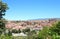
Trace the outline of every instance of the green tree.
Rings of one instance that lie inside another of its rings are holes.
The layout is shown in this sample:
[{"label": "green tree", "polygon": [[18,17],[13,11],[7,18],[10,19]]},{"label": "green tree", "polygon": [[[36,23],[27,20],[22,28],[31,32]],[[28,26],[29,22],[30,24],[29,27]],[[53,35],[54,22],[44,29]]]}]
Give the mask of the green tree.
[{"label": "green tree", "polygon": [[12,33],[21,33],[21,32],[20,28],[19,30],[14,29],[13,28]]},{"label": "green tree", "polygon": [[41,39],[45,39],[49,38],[50,39],[49,32],[50,32],[49,27],[44,27],[43,30],[40,31],[38,35],[38,38]]},{"label": "green tree", "polygon": [[44,27],[43,30],[40,31],[38,35],[38,38],[41,39],[48,39],[46,38],[51,39],[60,39],[60,21],[58,22],[53,25],[51,26],[53,27]]},{"label": "green tree", "polygon": [[50,35],[51,35],[53,39],[59,38],[60,39],[60,21],[54,25],[52,25],[54,26],[50,28]]},{"label": "green tree", "polygon": [[24,34],[26,32],[30,32],[30,28],[25,28],[27,29],[23,29]]},{"label": "green tree", "polygon": [[1,0],[0,3],[0,20],[4,14],[5,15],[6,10],[8,9],[7,4],[2,2]]},{"label": "green tree", "polygon": [[5,24],[2,20],[4,15],[5,15],[6,10],[8,9],[7,4],[2,2],[1,0],[0,2],[0,30],[1,28],[0,32],[1,30],[4,31],[5,31]]}]

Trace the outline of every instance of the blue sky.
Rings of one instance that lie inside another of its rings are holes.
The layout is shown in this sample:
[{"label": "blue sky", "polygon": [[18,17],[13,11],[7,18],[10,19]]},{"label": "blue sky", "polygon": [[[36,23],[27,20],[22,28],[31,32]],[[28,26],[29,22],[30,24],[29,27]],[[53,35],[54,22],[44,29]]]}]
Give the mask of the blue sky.
[{"label": "blue sky", "polygon": [[8,4],[9,10],[7,10],[6,15],[3,17],[9,20],[25,20],[32,19],[45,18],[60,18],[60,0],[1,0],[4,2]]}]

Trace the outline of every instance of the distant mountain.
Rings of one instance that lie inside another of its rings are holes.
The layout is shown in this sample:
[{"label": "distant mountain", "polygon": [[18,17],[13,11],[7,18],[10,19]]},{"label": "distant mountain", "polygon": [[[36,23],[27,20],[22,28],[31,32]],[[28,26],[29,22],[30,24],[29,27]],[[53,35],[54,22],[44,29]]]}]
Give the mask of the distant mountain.
[{"label": "distant mountain", "polygon": [[48,19],[53,20],[51,19],[56,20],[60,20],[60,18],[40,18],[38,19],[30,19],[30,21],[41,20],[50,20]]}]

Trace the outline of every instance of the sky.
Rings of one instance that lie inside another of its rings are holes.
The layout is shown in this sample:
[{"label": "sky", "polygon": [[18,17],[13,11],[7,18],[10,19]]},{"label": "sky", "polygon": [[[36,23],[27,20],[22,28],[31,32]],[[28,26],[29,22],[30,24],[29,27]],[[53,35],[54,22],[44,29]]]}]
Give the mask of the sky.
[{"label": "sky", "polygon": [[1,0],[6,3],[7,3],[9,8],[6,12],[6,15],[4,17],[5,19],[10,20],[27,20],[32,19],[45,18],[60,18],[60,0]]}]

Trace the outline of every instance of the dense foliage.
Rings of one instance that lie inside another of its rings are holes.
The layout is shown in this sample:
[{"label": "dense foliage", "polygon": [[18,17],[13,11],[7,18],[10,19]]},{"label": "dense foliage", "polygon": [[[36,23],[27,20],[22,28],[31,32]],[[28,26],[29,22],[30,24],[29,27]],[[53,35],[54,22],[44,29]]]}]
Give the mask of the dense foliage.
[{"label": "dense foliage", "polygon": [[53,25],[53,26],[49,28],[50,27],[44,27],[44,29],[43,30],[39,32],[38,37],[41,39],[60,39],[60,22],[57,23]]},{"label": "dense foliage", "polygon": [[7,9],[8,9],[7,4],[2,2],[1,0],[0,3],[0,34],[5,31],[5,24],[2,19],[3,19],[3,14],[4,16]]}]

